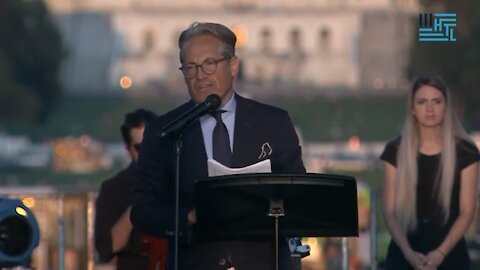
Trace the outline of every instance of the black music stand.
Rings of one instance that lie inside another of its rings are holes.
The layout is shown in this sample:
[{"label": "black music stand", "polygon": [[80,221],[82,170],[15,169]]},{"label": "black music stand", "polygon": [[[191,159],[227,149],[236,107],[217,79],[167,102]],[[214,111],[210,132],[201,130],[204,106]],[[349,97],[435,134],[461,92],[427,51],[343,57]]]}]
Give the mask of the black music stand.
[{"label": "black music stand", "polygon": [[221,240],[238,240],[268,238],[275,237],[276,245],[275,265],[278,270],[278,236],[289,237],[358,236],[357,188],[355,178],[347,176],[320,174],[277,174],[263,173],[261,174],[244,174],[214,177],[197,180],[195,184],[195,200],[197,220],[197,233],[200,241]]}]

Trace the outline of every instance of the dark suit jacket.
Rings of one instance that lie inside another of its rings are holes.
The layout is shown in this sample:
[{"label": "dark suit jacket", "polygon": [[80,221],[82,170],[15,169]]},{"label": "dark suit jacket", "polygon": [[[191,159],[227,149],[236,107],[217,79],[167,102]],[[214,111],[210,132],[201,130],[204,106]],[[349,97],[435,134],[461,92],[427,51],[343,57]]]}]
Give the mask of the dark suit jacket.
[{"label": "dark suit jacket", "polygon": [[[238,241],[204,243],[200,244],[189,238],[196,229],[187,227],[187,213],[194,208],[193,196],[194,180],[208,176],[206,155],[200,123],[196,122],[184,130],[180,170],[180,234],[179,269],[225,269],[230,261],[237,270],[274,269],[274,243],[270,241],[258,241],[254,242]],[[161,237],[173,231],[174,225],[174,177],[175,155],[173,139],[159,139],[158,135],[163,127],[193,107],[194,103],[190,101],[149,123],[145,130],[137,168],[131,218],[135,227],[145,233]],[[244,167],[265,159],[271,159],[273,173],[304,173],[305,169],[301,158],[301,149],[291,121],[286,111],[236,95],[237,103],[234,135],[232,167]],[[259,158],[262,146],[267,141],[273,150],[269,156]]]},{"label": "dark suit jacket", "polygon": [[103,182],[100,189],[96,202],[95,227],[94,239],[95,247],[98,253],[101,262],[109,262],[115,256],[117,256],[117,269],[148,269],[148,257],[140,255],[140,239],[138,233],[134,231],[130,234],[130,238],[126,247],[116,253],[112,253],[112,244],[111,229],[120,218],[131,203],[131,193],[133,188],[134,174],[133,163],[129,167],[123,170],[113,177]]}]

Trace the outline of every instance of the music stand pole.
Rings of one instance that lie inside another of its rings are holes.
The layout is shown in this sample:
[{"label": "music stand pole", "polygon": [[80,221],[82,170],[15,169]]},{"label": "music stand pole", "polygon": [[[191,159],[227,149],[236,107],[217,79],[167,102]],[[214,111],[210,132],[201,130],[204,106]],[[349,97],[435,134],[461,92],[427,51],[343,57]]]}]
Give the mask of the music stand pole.
[{"label": "music stand pole", "polygon": [[178,269],[178,245],[179,239],[178,241],[179,235],[179,195],[180,173],[180,160],[182,144],[182,133],[179,133],[175,141],[176,164],[175,167],[175,219],[174,242],[174,270]]},{"label": "music stand pole", "polygon": [[279,217],[281,217],[285,216],[285,212],[283,206],[283,200],[271,200],[270,203],[270,208],[267,214],[268,216],[273,217],[274,217],[275,221],[275,269],[278,270],[279,268],[279,239],[278,241],[279,235]]}]

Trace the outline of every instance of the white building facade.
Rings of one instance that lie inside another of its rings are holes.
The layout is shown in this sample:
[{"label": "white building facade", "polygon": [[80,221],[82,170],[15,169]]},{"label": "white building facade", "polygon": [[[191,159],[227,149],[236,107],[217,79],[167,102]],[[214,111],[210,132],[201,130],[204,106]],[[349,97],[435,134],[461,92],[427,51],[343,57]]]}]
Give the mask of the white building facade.
[{"label": "white building facade", "polygon": [[237,53],[242,61],[242,80],[270,85],[292,85],[318,88],[335,87],[351,89],[370,88],[398,88],[404,80],[411,34],[411,17],[418,9],[416,0],[339,0],[335,1],[319,0],[273,0],[263,1],[241,0],[179,0],[175,1],[157,0],[47,0],[58,19],[70,54],[64,69],[65,87],[73,92],[100,92],[109,93],[118,91],[120,78],[124,76],[131,78],[135,89],[155,91],[159,88],[174,89],[182,85],[178,56],[178,37],[181,31],[194,22],[212,21],[222,23],[236,32],[238,38]]}]

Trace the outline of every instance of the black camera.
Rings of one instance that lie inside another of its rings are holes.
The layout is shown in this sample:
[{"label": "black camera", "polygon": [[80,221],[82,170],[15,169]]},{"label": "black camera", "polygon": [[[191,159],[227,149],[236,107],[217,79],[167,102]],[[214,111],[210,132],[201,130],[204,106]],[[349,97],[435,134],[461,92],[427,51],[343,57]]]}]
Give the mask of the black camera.
[{"label": "black camera", "polygon": [[18,200],[5,198],[0,197],[0,268],[5,267],[26,266],[28,263],[33,249],[38,246],[40,237],[39,228],[35,217],[31,210]]}]

